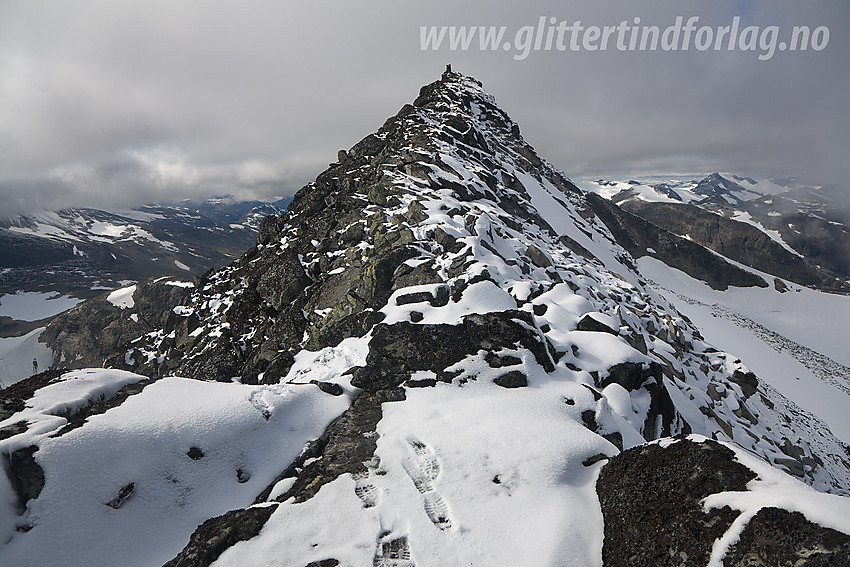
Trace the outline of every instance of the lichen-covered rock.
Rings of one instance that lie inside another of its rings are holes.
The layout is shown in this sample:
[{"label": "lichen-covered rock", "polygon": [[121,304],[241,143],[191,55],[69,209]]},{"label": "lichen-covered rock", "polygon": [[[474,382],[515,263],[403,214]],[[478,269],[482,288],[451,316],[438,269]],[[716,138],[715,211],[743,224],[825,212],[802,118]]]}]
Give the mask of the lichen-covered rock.
[{"label": "lichen-covered rock", "polygon": [[733,451],[710,439],[702,443],[680,440],[665,447],[659,444],[640,446],[611,458],[602,469],[597,482],[597,488],[604,519],[603,561],[606,567],[682,567],[707,564],[713,542],[725,533],[738,514],[727,508],[703,512],[701,500],[711,494],[727,491],[743,491],[756,474],[735,460]]},{"label": "lichen-covered rock", "polygon": [[[739,462],[731,450],[712,440],[698,442],[680,439],[633,448],[609,459],[602,469],[597,482],[597,490],[604,518],[603,564],[607,567],[651,567],[706,565],[714,544],[730,527],[739,514],[726,507],[705,511],[702,502],[708,495],[731,491],[746,491],[748,482],[756,478],[756,473]],[[756,567],[781,566],[822,567],[846,564],[850,559],[850,536],[815,524],[799,513],[768,506],[756,513],[747,523],[737,542],[727,550],[723,562],[724,567]]]},{"label": "lichen-covered rock", "polygon": [[790,512],[776,507],[767,507],[760,510],[747,524],[738,541],[729,549],[723,562],[724,567],[759,567],[763,566],[830,567],[850,564],[850,536],[829,528],[822,527],[809,521],[800,512]]},{"label": "lichen-covered rock", "polygon": [[276,257],[274,262],[270,262],[262,274],[256,287],[257,293],[270,305],[279,311],[298,297],[311,282],[305,273],[296,255],[290,251],[285,251]]},{"label": "lichen-covered rock", "polygon": [[256,536],[271,515],[277,509],[277,503],[264,506],[230,511],[223,515],[207,520],[196,529],[185,548],[173,559],[162,567],[208,567],[227,549],[240,541],[245,541]]}]

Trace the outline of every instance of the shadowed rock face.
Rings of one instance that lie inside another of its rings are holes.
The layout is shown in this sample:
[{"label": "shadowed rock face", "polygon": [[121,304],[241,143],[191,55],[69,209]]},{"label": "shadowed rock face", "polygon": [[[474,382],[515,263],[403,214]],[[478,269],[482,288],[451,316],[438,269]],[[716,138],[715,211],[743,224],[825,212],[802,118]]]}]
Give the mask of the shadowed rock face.
[{"label": "shadowed rock face", "polygon": [[655,250],[655,256],[667,264],[705,282],[714,289],[725,290],[730,286],[745,287],[767,287],[767,283],[759,276],[732,265],[695,242],[684,239],[671,232],[668,226],[649,222],[631,209],[625,210],[597,195],[587,193],[587,198],[595,213],[601,218],[620,244],[635,258],[649,255],[648,248]]},{"label": "shadowed rock face", "polygon": [[806,260],[788,251],[756,227],[724,217],[694,205],[662,203],[651,203],[634,199],[620,204],[622,208],[676,234],[686,234],[696,242],[729,258],[767,273],[805,285],[812,285],[829,289],[836,288],[834,277]]},{"label": "shadowed rock face", "polygon": [[[700,181],[674,182],[675,189],[665,183],[648,185],[657,193],[674,201],[661,202],[634,188],[624,188],[609,198],[612,203],[662,229],[686,238],[735,261],[775,276],[830,292],[847,293],[850,273],[850,241],[848,229],[850,210],[845,203],[846,187],[838,185],[809,186],[793,178],[768,178],[763,185],[750,178],[713,173]],[[704,198],[684,197],[677,193],[681,188]],[[664,252],[657,249],[655,255],[669,264]],[[599,186],[608,186],[617,184],[600,180]],[[630,185],[640,185],[636,180]]]},{"label": "shadowed rock face", "polygon": [[14,451],[8,458],[8,462],[4,463],[7,470],[7,475],[18,498],[18,509],[21,513],[26,507],[28,501],[38,497],[44,487],[45,479],[43,470],[34,459],[34,454],[40,449],[36,446],[31,446]]}]

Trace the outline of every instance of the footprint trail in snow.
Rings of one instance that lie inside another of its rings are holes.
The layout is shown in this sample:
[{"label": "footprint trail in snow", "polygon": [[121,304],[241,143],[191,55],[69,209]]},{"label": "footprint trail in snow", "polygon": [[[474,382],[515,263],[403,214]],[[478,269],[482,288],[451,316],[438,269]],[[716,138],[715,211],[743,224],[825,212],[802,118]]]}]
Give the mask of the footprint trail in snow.
[{"label": "footprint trail in snow", "polygon": [[439,461],[431,448],[416,438],[409,438],[408,442],[412,450],[412,455],[403,461],[403,467],[414,483],[417,489],[422,495],[425,512],[434,524],[442,530],[452,527],[448,505],[434,487],[434,483],[439,475],[441,469]]}]

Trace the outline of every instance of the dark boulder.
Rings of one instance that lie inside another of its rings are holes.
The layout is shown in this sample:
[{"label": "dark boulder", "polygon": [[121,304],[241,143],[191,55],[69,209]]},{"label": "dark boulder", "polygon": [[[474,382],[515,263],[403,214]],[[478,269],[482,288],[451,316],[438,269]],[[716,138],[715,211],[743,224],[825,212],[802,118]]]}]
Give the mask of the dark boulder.
[{"label": "dark boulder", "polygon": [[591,314],[587,314],[577,323],[577,330],[582,331],[604,332],[615,335],[619,334],[618,330],[613,329],[592,316]]},{"label": "dark boulder", "polygon": [[505,388],[515,388],[524,387],[528,384],[526,376],[521,371],[513,370],[494,379],[493,382],[498,385]]},{"label": "dark boulder", "polygon": [[115,509],[120,508],[124,503],[127,500],[132,496],[135,490],[135,483],[131,482],[121,488],[117,494],[110,501],[106,502],[106,506]]},{"label": "dark boulder", "polygon": [[745,400],[757,392],[758,384],[759,383],[757,377],[751,372],[742,372],[739,370],[735,370],[730,380],[741,387]]},{"label": "dark boulder", "polygon": [[23,513],[29,500],[38,498],[45,484],[45,477],[42,468],[35,460],[34,455],[40,448],[34,445],[16,450],[8,456],[8,460],[5,464],[6,473],[17,496],[19,513]]},{"label": "dark boulder", "polygon": [[546,268],[552,265],[551,260],[538,247],[531,245],[526,248],[525,254],[536,267]]},{"label": "dark boulder", "polygon": [[700,443],[681,440],[666,447],[656,444],[636,447],[611,458],[602,469],[596,486],[604,518],[603,562],[606,567],[652,567],[705,565],[710,555],[713,542],[725,533],[738,514],[727,508],[703,511],[701,500],[712,494],[725,491],[745,491],[747,483],[757,475],[736,461],[733,451],[711,440]]},{"label": "dark boulder", "polygon": [[460,361],[467,356],[475,354],[482,350],[493,351],[521,346],[529,350],[544,369],[550,371],[554,369],[549,344],[532,330],[531,314],[519,311],[507,311],[493,313],[469,315],[458,325],[441,324],[427,325],[402,322],[392,325],[380,324],[375,327],[370,343],[366,366],[354,369],[351,385],[370,391],[375,391],[400,385],[414,372],[420,370],[430,370],[443,380],[446,376],[445,369]]},{"label": "dark boulder", "polygon": [[636,390],[645,384],[649,379],[653,378],[660,379],[662,375],[661,368],[658,363],[638,363],[626,362],[611,366],[608,370],[608,376],[602,379],[600,386],[603,388],[613,383],[618,384],[627,390],[632,391]]},{"label": "dark boulder", "polygon": [[503,368],[501,367],[520,365],[523,360],[511,355],[500,355],[493,352],[488,352],[485,356],[485,360],[491,368]]},{"label": "dark boulder", "polygon": [[322,391],[326,393],[330,394],[334,396],[339,396],[343,394],[343,388],[338,384],[334,383],[315,380],[311,380],[310,383],[315,385]]},{"label": "dark boulder", "polygon": [[850,564],[850,536],[832,529],[822,527],[807,520],[803,514],[772,507],[767,507],[762,509],[748,522],[737,543],[731,546],[724,561],[724,566],[736,567],[792,565],[796,567],[827,567]]}]

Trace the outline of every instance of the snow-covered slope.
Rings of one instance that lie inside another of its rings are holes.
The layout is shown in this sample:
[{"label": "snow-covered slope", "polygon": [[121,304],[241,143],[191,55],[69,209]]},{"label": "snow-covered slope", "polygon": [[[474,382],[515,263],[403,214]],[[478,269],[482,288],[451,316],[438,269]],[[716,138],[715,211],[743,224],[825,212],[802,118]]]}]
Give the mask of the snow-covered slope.
[{"label": "snow-covered slope", "polygon": [[0,427],[25,420],[29,431],[2,442],[5,455],[24,448],[38,445],[37,460],[44,472],[44,487],[37,498],[30,501],[25,519],[16,518],[19,503],[7,477],[0,478],[0,501],[4,502],[0,537],[7,542],[0,555],[3,565],[160,565],[172,557],[199,522],[250,501],[283,468],[300,453],[305,443],[319,435],[330,420],[344,410],[350,398],[328,396],[313,388],[266,387],[249,388],[239,385],[170,378],[151,384],[116,408],[90,417],[82,428],[74,429],[66,425],[97,400],[109,400],[129,384],[141,382],[145,377],[126,372],[96,369],[65,373],[58,381],[38,390],[25,409],[0,423]]},{"label": "snow-covered slope", "polygon": [[44,370],[50,367],[53,362],[53,353],[45,344],[37,342],[39,335],[44,331],[44,327],[39,327],[21,336],[0,338],[0,388],[4,388],[36,373],[39,369]]},{"label": "snow-covered slope", "polygon": [[717,292],[701,282],[652,258],[643,258],[638,261],[641,271],[652,283],[653,288],[702,329],[718,348],[744,353],[748,366],[802,408],[819,416],[843,442],[850,444],[850,417],[846,412],[850,399],[850,355],[846,348],[846,334],[850,312],[850,296],[831,294],[789,284],[789,291],[780,292],[773,288],[732,288],[725,292]]},{"label": "snow-covered slope", "polygon": [[[181,288],[164,281],[141,284],[111,301],[83,304],[51,323],[46,335],[65,361],[97,359],[125,372],[98,370],[38,375],[5,392],[0,430],[9,481],[3,522],[9,540],[0,550],[3,565],[140,565],[172,560],[166,565],[376,565],[574,565],[681,564],[682,553],[701,564],[760,550],[747,543],[763,537],[762,507],[778,506],[796,549],[830,558],[849,552],[850,478],[847,448],[824,423],[749,370],[743,353],[723,353],[649,284],[634,259],[583,193],[522,140],[518,127],[474,79],[448,71],[375,133],[363,139],[297,194],[286,215],[264,219],[256,246],[230,265]],[[94,320],[121,340],[98,342],[95,356],[89,354]],[[637,526],[635,538],[609,533],[616,525]],[[658,555],[636,556],[629,545],[657,549]],[[804,531],[828,543],[813,551]],[[776,545],[772,558],[796,554]],[[659,497],[672,500],[656,514]]]}]

